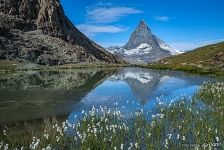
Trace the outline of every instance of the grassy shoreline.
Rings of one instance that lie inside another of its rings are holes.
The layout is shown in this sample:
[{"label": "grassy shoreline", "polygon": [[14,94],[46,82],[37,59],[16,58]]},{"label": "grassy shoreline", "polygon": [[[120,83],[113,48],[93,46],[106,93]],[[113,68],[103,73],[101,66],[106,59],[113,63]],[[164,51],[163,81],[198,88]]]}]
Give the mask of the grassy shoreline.
[{"label": "grassy shoreline", "polygon": [[115,103],[111,108],[103,107],[96,108],[94,107],[88,112],[82,112],[82,116],[78,118],[74,124],[68,121],[60,122],[54,120],[43,123],[42,128],[35,131],[30,127],[27,127],[25,131],[20,131],[15,128],[12,129],[6,126],[0,134],[0,149],[6,148],[11,149],[17,148],[42,150],[61,149],[131,149],[185,149],[189,148],[196,149],[213,149],[215,148],[222,149],[224,145],[224,130],[223,126],[224,122],[224,83],[205,83],[197,94],[190,99],[183,97],[178,101],[174,101],[167,105],[163,103],[158,99],[155,110],[141,110],[125,115],[116,108],[120,104]]},{"label": "grassy shoreline", "polygon": [[16,61],[6,60],[0,60],[0,72],[8,72],[19,71],[36,70],[53,70],[51,71],[58,70],[75,69],[92,68],[103,68],[120,67],[130,67],[133,65],[127,64],[111,64],[105,63],[87,64],[69,64],[54,66],[45,66],[36,64],[28,63],[20,63]]},{"label": "grassy shoreline", "polygon": [[177,71],[181,71],[193,74],[201,75],[205,75],[213,77],[224,78],[224,71],[219,70],[207,69],[202,68],[193,66],[174,66],[164,65],[158,64],[160,65],[154,64],[150,64],[152,65],[141,65],[138,67],[153,69],[164,70]]},{"label": "grassy shoreline", "polygon": [[224,71],[215,69],[207,68],[207,69],[194,66],[181,66],[183,65],[177,66],[173,66],[162,64],[157,63],[146,65],[138,65],[128,64],[124,65],[116,64],[108,64],[104,63],[98,64],[71,64],[55,66],[45,66],[34,64],[24,64],[16,62],[17,61],[0,60],[0,73],[4,73],[18,71],[38,70],[47,70],[52,71],[63,70],[74,69],[93,68],[110,68],[129,67],[136,67],[154,69],[161,70],[180,71],[181,71],[193,74],[204,75],[212,76],[213,77],[224,78]]}]

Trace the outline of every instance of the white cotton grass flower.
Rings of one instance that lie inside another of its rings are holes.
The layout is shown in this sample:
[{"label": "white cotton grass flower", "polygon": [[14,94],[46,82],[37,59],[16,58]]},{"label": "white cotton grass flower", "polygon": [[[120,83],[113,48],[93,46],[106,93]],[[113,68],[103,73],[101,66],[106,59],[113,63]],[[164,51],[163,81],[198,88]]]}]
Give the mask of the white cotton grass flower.
[{"label": "white cotton grass flower", "polygon": [[5,145],[3,150],[8,150],[9,148],[9,144],[7,144]]},{"label": "white cotton grass flower", "polygon": [[42,149],[43,150],[52,150],[51,145],[50,147],[50,143],[47,147]]},{"label": "white cotton grass flower", "polygon": [[172,134],[168,134],[168,139],[170,140],[172,138]]},{"label": "white cotton grass flower", "polygon": [[133,143],[130,143],[130,147],[133,148]]},{"label": "white cotton grass flower", "polygon": [[183,141],[187,140],[186,139],[185,136],[182,137]]},{"label": "white cotton grass flower", "polygon": [[48,140],[49,138],[49,134],[48,133],[44,133],[44,137]]},{"label": "white cotton grass flower", "polygon": [[218,129],[215,129],[215,133],[218,134]]},{"label": "white cotton grass flower", "polygon": [[3,130],[3,135],[7,136],[5,135],[7,135],[7,131],[5,130]]},{"label": "white cotton grass flower", "polygon": [[56,141],[59,142],[60,141],[60,137],[58,136],[56,136]]},{"label": "white cotton grass flower", "polygon": [[30,145],[30,149],[33,150],[37,149],[38,145],[39,146],[40,141],[41,140],[35,137],[33,137],[33,140],[31,144]]},{"label": "white cotton grass flower", "polygon": [[169,148],[168,146],[169,142],[168,144],[168,139],[165,139],[165,148],[168,149]]},{"label": "white cotton grass flower", "polygon": [[0,149],[3,147],[4,143],[2,140],[0,143]]},{"label": "white cotton grass flower", "polygon": [[138,143],[135,143],[135,148],[138,148]]},{"label": "white cotton grass flower", "polygon": [[121,150],[125,149],[124,148],[124,144],[122,143],[120,147]]},{"label": "white cotton grass flower", "polygon": [[219,142],[220,141],[219,137],[216,137],[216,141]]}]

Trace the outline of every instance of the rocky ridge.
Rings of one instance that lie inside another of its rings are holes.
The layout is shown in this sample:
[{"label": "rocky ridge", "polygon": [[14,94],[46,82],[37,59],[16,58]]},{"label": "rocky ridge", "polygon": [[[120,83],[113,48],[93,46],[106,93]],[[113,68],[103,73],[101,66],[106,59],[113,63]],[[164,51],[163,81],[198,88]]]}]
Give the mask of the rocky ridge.
[{"label": "rocky ridge", "polygon": [[73,63],[73,64],[82,63],[117,63],[121,64],[125,63],[123,60],[106,51],[106,50],[89,39],[76,28],[64,14],[64,12],[59,0],[1,0],[0,3],[0,59],[18,60],[22,62],[30,62],[45,65],[57,65]]}]

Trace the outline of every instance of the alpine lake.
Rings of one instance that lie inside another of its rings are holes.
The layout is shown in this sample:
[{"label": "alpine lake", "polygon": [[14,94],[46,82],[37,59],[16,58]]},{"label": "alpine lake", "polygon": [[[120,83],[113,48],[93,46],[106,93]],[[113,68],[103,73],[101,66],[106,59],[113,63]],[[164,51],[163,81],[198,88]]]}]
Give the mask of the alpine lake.
[{"label": "alpine lake", "polygon": [[221,79],[213,78],[206,76],[194,75],[178,71],[158,70],[136,67],[112,67],[110,68],[104,68],[44,70],[37,70],[6,72],[0,74],[0,125],[2,132],[0,135],[0,148],[9,149],[35,149],[39,150],[66,149],[142,149],[223,149],[223,135],[224,131],[223,124],[223,100],[224,96],[223,89],[224,85]]},{"label": "alpine lake", "polygon": [[118,104],[117,108],[124,113],[134,112],[141,109],[146,110],[154,109],[156,103],[159,98],[162,103],[166,103],[167,105],[171,102],[179,99],[184,96],[187,97],[192,97],[199,89],[204,82],[217,81],[218,79],[196,75],[191,75],[183,72],[165,71],[147,69],[130,67],[131,68],[91,69],[80,69],[51,71],[22,71],[0,74],[0,124],[6,124],[21,121],[26,121],[35,120],[52,117],[64,117],[71,121],[74,121],[74,116],[78,116],[81,115],[83,110],[87,112],[91,110],[93,106],[98,107],[103,106],[112,107]]}]

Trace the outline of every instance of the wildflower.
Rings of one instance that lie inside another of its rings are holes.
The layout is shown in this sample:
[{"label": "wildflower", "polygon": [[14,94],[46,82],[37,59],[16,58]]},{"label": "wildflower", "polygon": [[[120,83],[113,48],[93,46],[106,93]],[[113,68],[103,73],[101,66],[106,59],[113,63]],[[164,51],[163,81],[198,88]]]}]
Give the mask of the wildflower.
[{"label": "wildflower", "polygon": [[155,121],[152,121],[151,124],[152,129],[156,124]]},{"label": "wildflower", "polygon": [[183,141],[187,140],[186,139],[184,135],[182,138],[183,138]]},{"label": "wildflower", "polygon": [[58,136],[56,136],[56,141],[59,142],[60,141],[60,137]]},{"label": "wildflower", "polygon": [[158,115],[160,119],[164,118],[164,114],[158,114]]},{"label": "wildflower", "polygon": [[138,143],[135,143],[135,147],[138,148]]},{"label": "wildflower", "polygon": [[49,137],[49,134],[45,133],[44,132],[44,136],[48,141]]},{"label": "wildflower", "polygon": [[40,139],[38,139],[35,137],[33,137],[33,140],[30,146],[30,148],[31,150],[35,150],[38,146],[40,142]]},{"label": "wildflower", "polygon": [[209,128],[208,131],[209,133],[211,130],[211,128]]},{"label": "wildflower", "polygon": [[219,142],[220,141],[218,136],[217,138],[216,136],[216,141]]},{"label": "wildflower", "polygon": [[165,148],[168,149],[168,139],[165,139]]},{"label": "wildflower", "polygon": [[7,143],[4,147],[4,150],[8,150],[9,146]]},{"label": "wildflower", "polygon": [[0,149],[1,149],[4,143],[2,142],[0,142]]},{"label": "wildflower", "polygon": [[6,130],[3,130],[3,135],[7,136],[6,135]]},{"label": "wildflower", "polygon": [[121,144],[120,149],[123,150],[124,146],[124,144]]},{"label": "wildflower", "polygon": [[133,143],[130,143],[130,147],[132,148],[133,147]]},{"label": "wildflower", "polygon": [[51,148],[50,143],[47,147],[42,149],[43,150],[51,150]]}]

